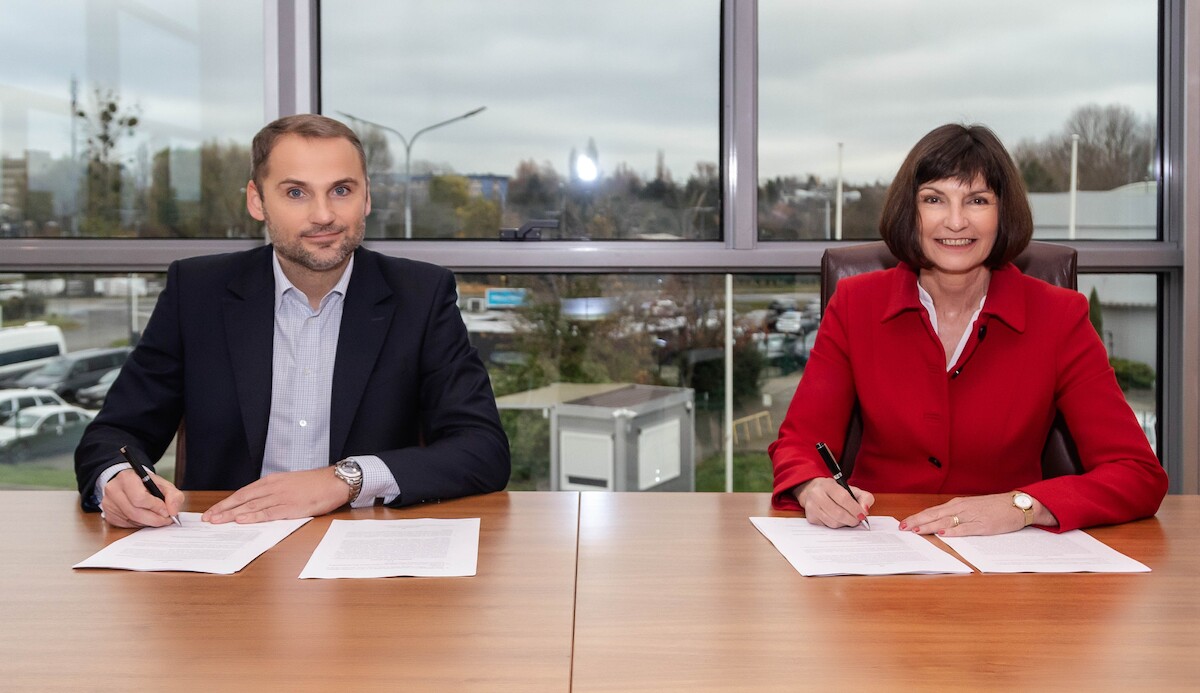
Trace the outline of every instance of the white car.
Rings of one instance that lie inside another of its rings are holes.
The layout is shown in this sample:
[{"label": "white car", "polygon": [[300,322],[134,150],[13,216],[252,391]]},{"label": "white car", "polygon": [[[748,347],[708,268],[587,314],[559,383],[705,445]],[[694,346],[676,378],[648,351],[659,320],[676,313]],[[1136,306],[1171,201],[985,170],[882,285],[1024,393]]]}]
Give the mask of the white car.
[{"label": "white car", "polygon": [[51,390],[31,388],[0,389],[0,425],[4,424],[20,410],[41,405],[60,404],[66,404],[59,395]]},{"label": "white car", "polygon": [[797,334],[803,331],[803,317],[801,313],[793,310],[789,310],[780,314],[776,320],[775,325],[775,331],[782,333]]},{"label": "white car", "polygon": [[69,452],[75,448],[85,428],[94,416],[91,412],[74,406],[58,404],[36,406],[22,409],[0,427],[0,462],[10,463]]}]

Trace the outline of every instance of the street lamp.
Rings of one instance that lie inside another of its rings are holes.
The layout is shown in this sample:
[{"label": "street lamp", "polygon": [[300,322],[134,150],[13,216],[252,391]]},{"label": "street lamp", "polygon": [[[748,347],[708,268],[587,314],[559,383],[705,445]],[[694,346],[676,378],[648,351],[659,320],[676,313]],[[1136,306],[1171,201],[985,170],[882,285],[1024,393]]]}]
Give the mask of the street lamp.
[{"label": "street lamp", "polygon": [[405,239],[412,239],[411,190],[411,153],[412,147],[419,136],[426,132],[476,115],[485,110],[487,106],[482,106],[460,115],[423,128],[419,130],[408,139],[402,133],[391,127],[358,117],[343,111],[338,111],[339,114],[358,122],[373,126],[392,133],[400,138],[405,148],[405,174],[404,178],[405,190]]}]

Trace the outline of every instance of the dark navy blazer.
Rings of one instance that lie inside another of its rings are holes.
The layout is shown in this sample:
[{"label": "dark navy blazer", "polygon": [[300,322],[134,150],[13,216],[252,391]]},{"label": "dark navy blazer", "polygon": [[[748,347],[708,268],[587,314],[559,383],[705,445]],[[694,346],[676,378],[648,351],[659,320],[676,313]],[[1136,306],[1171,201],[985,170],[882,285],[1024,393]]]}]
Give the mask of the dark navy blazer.
[{"label": "dark navy blazer", "polygon": [[[499,490],[507,484],[510,471],[509,444],[500,422],[487,372],[469,340],[458,308],[453,273],[435,265],[385,256],[359,247],[345,299],[335,360],[331,397],[329,463],[354,455],[378,455],[393,473],[402,492],[395,506]],[[187,421],[185,477],[177,484],[184,490],[235,490],[260,478],[271,404],[275,294],[270,245],[248,251],[186,259],[171,263],[165,288],[139,342],[112,387],[101,412],[85,432],[76,451],[76,474],[85,510],[97,509],[91,501],[95,482],[102,470],[120,461],[119,448],[126,445],[145,463],[161,458],[182,420]]]}]

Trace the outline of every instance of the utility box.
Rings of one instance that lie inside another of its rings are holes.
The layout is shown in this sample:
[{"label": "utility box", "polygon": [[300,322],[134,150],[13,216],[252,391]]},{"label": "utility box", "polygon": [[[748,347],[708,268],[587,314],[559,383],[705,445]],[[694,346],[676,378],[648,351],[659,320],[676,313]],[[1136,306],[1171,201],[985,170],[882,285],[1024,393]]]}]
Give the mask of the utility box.
[{"label": "utility box", "polygon": [[692,389],[630,384],[614,390],[570,400],[555,407],[551,414],[551,459],[552,487],[556,490],[661,491],[694,491],[694,398]]},{"label": "utility box", "polygon": [[555,490],[600,491],[691,491],[695,489],[694,432],[694,390],[685,388],[613,383],[601,384],[557,383],[541,388],[499,397],[496,402],[501,409],[540,409],[550,422],[550,489]]}]

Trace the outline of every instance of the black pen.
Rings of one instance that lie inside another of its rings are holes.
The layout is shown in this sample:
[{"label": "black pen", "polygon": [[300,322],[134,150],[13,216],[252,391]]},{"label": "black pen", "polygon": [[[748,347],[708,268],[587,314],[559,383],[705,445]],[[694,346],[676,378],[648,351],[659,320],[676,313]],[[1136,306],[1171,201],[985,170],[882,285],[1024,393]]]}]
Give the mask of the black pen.
[{"label": "black pen", "polygon": [[[124,458],[131,466],[133,470],[138,475],[147,491],[152,495],[165,503],[165,498],[162,492],[154,482],[145,467],[135,462],[125,446],[121,446],[120,452]],[[181,522],[175,514],[170,517],[175,524],[182,526]]]},{"label": "black pen", "polygon": [[[853,492],[843,474],[839,464],[829,449],[824,442],[817,442],[816,448],[833,476],[834,480],[845,490],[847,491],[855,502],[859,501]],[[870,529],[869,521],[864,518],[861,523],[865,524],[868,530]]]}]

